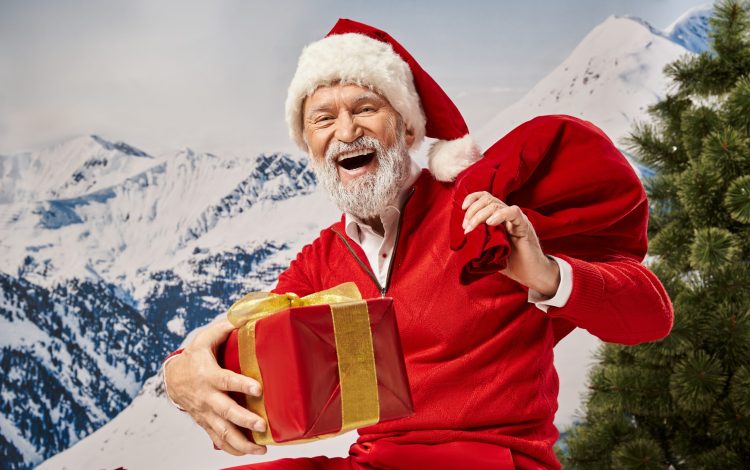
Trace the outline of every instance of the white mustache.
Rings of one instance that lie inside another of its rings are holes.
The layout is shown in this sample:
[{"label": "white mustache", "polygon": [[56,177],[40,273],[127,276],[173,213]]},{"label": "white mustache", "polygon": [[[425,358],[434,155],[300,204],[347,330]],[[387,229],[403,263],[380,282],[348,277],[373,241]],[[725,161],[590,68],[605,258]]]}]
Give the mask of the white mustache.
[{"label": "white mustache", "polygon": [[374,151],[377,155],[382,150],[382,146],[378,140],[369,136],[362,136],[356,140],[348,143],[339,141],[332,142],[326,151],[325,157],[326,161],[335,164],[341,156],[350,153],[365,151],[371,152]]}]

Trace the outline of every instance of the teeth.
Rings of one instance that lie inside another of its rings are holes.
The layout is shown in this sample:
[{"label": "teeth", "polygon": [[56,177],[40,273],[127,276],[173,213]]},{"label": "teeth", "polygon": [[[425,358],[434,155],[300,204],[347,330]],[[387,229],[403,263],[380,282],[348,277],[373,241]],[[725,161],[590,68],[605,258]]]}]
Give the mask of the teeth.
[{"label": "teeth", "polygon": [[370,149],[363,149],[361,150],[352,151],[344,153],[343,153],[338,156],[336,160],[338,162],[340,162],[346,159],[362,156],[372,152],[374,151]]}]

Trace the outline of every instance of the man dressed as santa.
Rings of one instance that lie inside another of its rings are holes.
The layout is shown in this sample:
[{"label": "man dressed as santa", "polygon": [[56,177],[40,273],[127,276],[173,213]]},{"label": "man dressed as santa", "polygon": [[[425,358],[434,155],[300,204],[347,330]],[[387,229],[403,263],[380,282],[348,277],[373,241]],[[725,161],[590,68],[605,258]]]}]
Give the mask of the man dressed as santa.
[{"label": "man dressed as santa", "polygon": [[[361,428],[347,458],[284,459],[245,467],[270,469],[363,468],[413,469],[560,468],[552,448],[559,434],[552,421],[557,407],[558,379],[553,364],[553,345],[577,326],[606,341],[633,344],[664,338],[672,328],[672,304],[657,277],[640,263],[646,255],[648,207],[644,189],[629,164],[606,136],[592,124],[569,116],[541,116],[519,126],[482,154],[470,138],[462,116],[444,92],[400,44],[383,31],[349,20],[339,20],[328,36],[304,48],[286,100],[286,117],[292,139],[310,156],[315,173],[344,215],[303,249],[280,276],[273,293],[293,292],[302,296],[353,280],[365,299],[384,296],[393,298],[414,407],[414,415]],[[215,353],[234,327],[226,321],[210,324],[179,354],[172,355],[164,367],[168,396],[204,428],[216,446],[232,454],[264,454],[267,449],[250,441],[240,428],[265,430],[267,423],[234,401],[228,392],[261,395],[259,382],[218,367]],[[408,154],[427,136],[438,140],[429,151],[429,169],[420,169]]]}]

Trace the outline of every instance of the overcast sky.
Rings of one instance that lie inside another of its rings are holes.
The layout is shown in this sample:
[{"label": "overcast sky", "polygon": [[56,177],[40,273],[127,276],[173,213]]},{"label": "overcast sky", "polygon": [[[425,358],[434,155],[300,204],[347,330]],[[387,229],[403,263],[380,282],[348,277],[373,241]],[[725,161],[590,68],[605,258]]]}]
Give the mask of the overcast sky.
[{"label": "overcast sky", "polygon": [[322,38],[339,17],[347,17],[382,28],[402,43],[460,106],[471,129],[476,129],[504,106],[511,103],[559,64],[591,29],[613,14],[639,16],[661,30],[690,8],[707,2],[696,0],[585,0],[575,1],[543,0],[466,2],[448,1],[339,1],[161,0],[82,1],[60,0],[0,0],[0,155],[32,150],[83,134],[98,134],[110,140],[122,140],[153,154],[186,146],[203,151],[250,152],[292,150],[283,119],[283,101],[303,44]]}]

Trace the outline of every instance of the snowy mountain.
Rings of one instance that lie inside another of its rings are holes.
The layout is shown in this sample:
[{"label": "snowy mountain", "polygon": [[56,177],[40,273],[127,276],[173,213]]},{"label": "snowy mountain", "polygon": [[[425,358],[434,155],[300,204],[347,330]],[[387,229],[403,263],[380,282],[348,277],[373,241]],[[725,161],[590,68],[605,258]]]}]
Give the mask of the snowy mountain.
[{"label": "snowy mountain", "polygon": [[153,165],[153,157],[138,149],[121,142],[111,143],[95,135],[76,138],[34,153],[29,152],[8,156],[0,156],[0,205],[14,202],[55,198],[67,198],[86,193],[110,186]]},{"label": "snowy mountain", "polygon": [[[304,159],[282,154],[252,156],[216,155],[186,148],[154,156],[122,142],[113,143],[99,136],[83,136],[40,151],[0,157],[0,359],[4,374],[0,382],[0,462],[11,468],[28,468],[55,454],[41,468],[153,468],[153,457],[158,455],[160,468],[212,467],[293,455],[344,455],[352,439],[351,435],[306,446],[285,446],[269,450],[269,456],[234,459],[214,450],[201,430],[165,401],[157,372],[163,354],[177,347],[188,333],[224,311],[241,293],[269,288],[299,249],[340,216],[316,182]],[[658,31],[639,19],[611,17],[592,31],[566,60],[523,98],[490,121],[476,136],[486,148],[514,126],[538,114],[562,113],[578,115],[602,127],[616,142],[625,135],[633,120],[643,118],[646,107],[664,95],[667,84],[660,71],[680,55],[706,49],[707,9],[694,9],[681,17],[667,31]],[[591,353],[598,341],[584,332],[574,332],[554,350],[560,378],[560,407],[555,421],[560,427],[571,423],[580,399]]]},{"label": "snowy mountain", "polygon": [[[22,171],[9,173],[27,173],[23,183],[18,183],[19,193],[10,202],[0,205],[0,220],[9,236],[0,241],[0,262],[7,273],[16,266],[25,276],[45,285],[72,277],[102,279],[122,287],[140,299],[143,295],[139,271],[158,269],[153,260],[163,260],[163,267],[168,268],[191,257],[195,247],[206,249],[204,236],[226,220],[233,220],[237,227],[252,223],[245,214],[252,212],[255,217],[268,210],[267,203],[310,192],[315,186],[314,176],[304,163],[279,154],[249,158],[197,153],[190,149],[146,159],[148,167],[140,162],[122,166],[128,170],[116,181],[112,171],[95,172],[87,185],[65,186],[64,195],[46,166],[35,163],[40,159],[31,158]],[[52,148],[39,152],[53,162],[72,156],[67,152],[72,146],[79,150],[71,159],[86,162],[99,158],[98,149],[91,148],[102,139],[93,136],[72,141],[59,146],[65,153],[57,156]],[[241,245],[257,238],[239,234],[230,240]],[[267,227],[248,227],[250,233],[260,236]],[[222,249],[228,241],[213,239]],[[25,187],[40,188],[35,192],[20,188]],[[21,157],[7,159],[18,163]]]},{"label": "snowy mountain", "polygon": [[161,376],[155,376],[147,381],[142,390],[129,407],[98,431],[66,451],[51,458],[38,467],[39,470],[111,469],[123,467],[129,470],[158,468],[164,470],[173,470],[222,468],[284,457],[299,457],[325,455],[333,457],[347,455],[349,446],[356,438],[356,433],[352,432],[318,442],[298,445],[269,447],[267,455],[235,457],[221,451],[214,450],[208,437],[189,417],[172,406],[165,398]]},{"label": "snowy mountain", "polygon": [[105,423],[131,401],[145,379],[153,374],[165,350],[157,330],[149,326],[140,313],[119,299],[109,287],[101,283],[73,279],[48,290],[24,280],[0,273],[0,361],[4,373],[1,392],[2,406],[0,451],[4,462],[39,462],[43,457],[59,452]]},{"label": "snowy mountain", "polygon": [[0,158],[4,199],[0,205],[0,222],[4,236],[0,240],[0,322],[0,360],[5,374],[0,382],[0,460],[14,468],[26,468],[66,448],[103,425],[130,403],[146,379],[156,373],[164,355],[178,346],[186,334],[226,310],[235,298],[248,291],[268,289],[298,250],[324,226],[340,216],[316,186],[316,180],[305,160],[282,154],[262,155],[252,158],[197,153],[189,148],[153,157],[124,143],[111,143],[96,135],[74,139],[41,151]]},{"label": "snowy mountain", "polygon": [[665,29],[664,35],[676,43],[681,45],[690,51],[696,53],[701,53],[709,50],[710,40],[708,35],[710,30],[709,20],[712,15],[713,6],[710,3],[692,8],[686,12],[671,25]]},{"label": "snowy mountain", "polygon": [[[636,18],[611,16],[591,31],[565,60],[548,75],[534,86],[524,97],[498,114],[475,134],[480,146],[486,148],[517,125],[541,114],[570,114],[595,123],[617,144],[627,134],[635,120],[644,117],[647,107],[665,95],[669,84],[662,71],[665,65],[688,53],[707,48],[707,12],[701,8],[688,12],[672,25],[670,32],[657,31],[645,21]],[[691,45],[689,51],[683,44]]]}]

